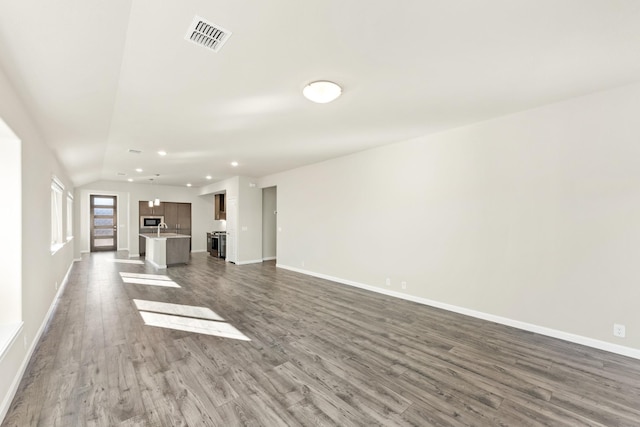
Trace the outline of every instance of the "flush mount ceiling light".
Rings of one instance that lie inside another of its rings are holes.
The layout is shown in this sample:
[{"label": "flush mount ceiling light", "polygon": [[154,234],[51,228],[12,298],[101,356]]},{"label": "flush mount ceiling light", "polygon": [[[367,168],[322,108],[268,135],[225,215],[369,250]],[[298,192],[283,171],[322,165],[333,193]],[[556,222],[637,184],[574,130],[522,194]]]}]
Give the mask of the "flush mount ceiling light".
[{"label": "flush mount ceiling light", "polygon": [[335,83],[328,81],[316,81],[307,85],[303,90],[303,95],[311,101],[318,103],[328,103],[338,98],[341,94],[342,90],[340,86]]}]

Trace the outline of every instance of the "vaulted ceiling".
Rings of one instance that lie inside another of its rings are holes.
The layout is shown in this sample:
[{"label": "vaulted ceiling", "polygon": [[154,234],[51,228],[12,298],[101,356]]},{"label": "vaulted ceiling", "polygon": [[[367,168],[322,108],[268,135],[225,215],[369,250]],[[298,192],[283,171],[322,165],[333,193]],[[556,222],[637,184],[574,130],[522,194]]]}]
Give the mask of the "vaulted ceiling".
[{"label": "vaulted ceiling", "polygon": [[[169,1],[147,0],[60,0],[56,1],[0,0],[0,65],[25,103],[40,131],[78,186],[97,180],[146,180],[160,173],[157,183],[198,186],[234,175],[258,177],[385,144],[449,129],[640,80],[640,3],[636,0],[441,0],[371,1],[329,0],[318,2],[291,0],[250,1],[193,0]],[[219,52],[213,52],[184,40],[195,14],[233,33]],[[301,96],[302,87],[314,80],[333,80],[343,87],[343,95],[331,104],[314,104]],[[169,152],[163,157],[156,154],[160,149]]]}]

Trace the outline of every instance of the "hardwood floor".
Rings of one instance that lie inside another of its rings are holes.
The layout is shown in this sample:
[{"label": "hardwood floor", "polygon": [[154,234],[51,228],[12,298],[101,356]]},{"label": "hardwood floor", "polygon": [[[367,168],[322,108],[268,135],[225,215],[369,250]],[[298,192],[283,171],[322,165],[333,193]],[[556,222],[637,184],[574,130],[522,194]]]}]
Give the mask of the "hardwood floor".
[{"label": "hardwood floor", "polygon": [[[114,252],[89,255],[73,266],[67,287],[36,350],[2,426],[295,426],[299,425],[382,426],[640,426],[640,361],[448,312],[275,268],[274,262],[240,267],[203,254],[193,254],[190,265],[171,267],[166,272],[181,288],[124,283],[118,272],[155,274],[150,266],[110,262]],[[133,299],[208,307],[252,340],[244,341],[145,325]]]}]

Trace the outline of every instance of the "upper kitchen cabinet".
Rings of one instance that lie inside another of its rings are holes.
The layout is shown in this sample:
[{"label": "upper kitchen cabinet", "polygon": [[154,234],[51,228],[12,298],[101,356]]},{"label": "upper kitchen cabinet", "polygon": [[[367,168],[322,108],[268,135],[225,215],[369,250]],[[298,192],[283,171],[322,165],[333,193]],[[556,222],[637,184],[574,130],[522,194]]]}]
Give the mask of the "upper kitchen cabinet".
[{"label": "upper kitchen cabinet", "polygon": [[149,205],[149,201],[139,201],[139,216],[163,216],[165,208],[164,206],[165,202],[161,202],[159,206],[155,206],[151,207]]},{"label": "upper kitchen cabinet", "polygon": [[225,194],[216,194],[215,197],[215,212],[214,219],[217,220],[226,220],[225,199]]},{"label": "upper kitchen cabinet", "polygon": [[139,215],[142,216],[149,216],[153,215],[153,208],[148,206],[148,201],[139,201]]}]

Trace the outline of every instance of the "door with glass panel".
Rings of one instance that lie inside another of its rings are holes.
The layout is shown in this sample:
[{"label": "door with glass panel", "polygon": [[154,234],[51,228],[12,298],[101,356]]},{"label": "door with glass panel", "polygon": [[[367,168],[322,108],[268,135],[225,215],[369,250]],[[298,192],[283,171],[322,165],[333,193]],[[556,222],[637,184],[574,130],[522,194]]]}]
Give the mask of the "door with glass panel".
[{"label": "door with glass panel", "polygon": [[113,251],[117,250],[117,201],[116,196],[90,195],[90,211],[91,229],[90,248],[91,252],[100,251]]}]

